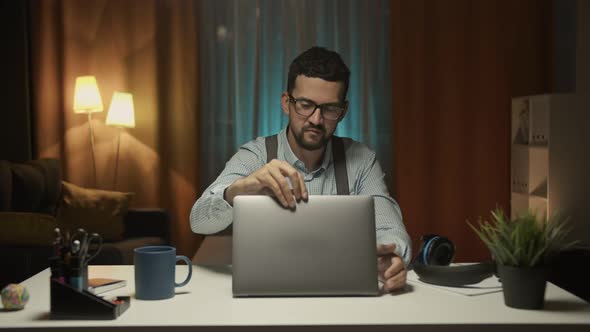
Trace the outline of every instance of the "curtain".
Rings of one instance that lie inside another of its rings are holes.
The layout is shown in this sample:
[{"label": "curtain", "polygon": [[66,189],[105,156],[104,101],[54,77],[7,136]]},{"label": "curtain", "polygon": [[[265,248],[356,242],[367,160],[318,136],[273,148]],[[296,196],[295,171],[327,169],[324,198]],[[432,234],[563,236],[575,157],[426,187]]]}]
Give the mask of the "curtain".
[{"label": "curtain", "polygon": [[338,126],[337,135],[350,137],[365,143],[374,149],[387,174],[391,168],[390,147],[391,137],[391,92],[390,2],[383,0],[362,1],[358,0],[224,0],[215,1],[200,0],[200,22],[201,96],[201,152],[204,159],[201,165],[203,187],[208,186],[222,170],[226,161],[236,152],[239,146],[257,137],[276,133],[286,126],[288,120],[280,108],[280,95],[286,88],[288,68],[292,60],[299,54],[314,45],[322,46],[337,51],[352,71],[348,96],[350,108],[345,118]]},{"label": "curtain", "polygon": [[466,0],[408,1],[394,0],[392,4],[392,32],[394,82],[393,86],[394,102],[393,130],[394,134],[395,191],[404,215],[405,223],[417,249],[419,237],[424,234],[436,233],[448,236],[456,243],[458,261],[478,261],[489,257],[488,251],[470,228],[466,221],[476,222],[478,217],[489,218],[491,210],[498,206],[509,214],[510,204],[510,105],[512,97],[549,92],[551,85],[551,1],[524,0],[520,1],[501,0],[470,1]]},{"label": "curtain", "polygon": [[[197,23],[198,9],[194,2],[178,0],[159,1],[153,0],[132,0],[126,1],[104,0],[40,0],[31,2],[31,69],[36,157],[61,158],[64,179],[82,186],[102,189],[135,192],[131,207],[160,207],[168,210],[172,218],[171,232],[172,240],[181,254],[192,255],[198,246],[199,238],[191,233],[188,221],[191,206],[198,196],[200,163],[199,138],[199,62]],[[96,181],[94,181],[89,130],[86,114],[74,114],[72,109],[75,78],[83,75],[96,75],[105,110],[93,115],[96,163]],[[133,93],[135,107],[136,127],[121,132],[118,174],[116,185],[114,175],[118,130],[104,124],[111,97],[115,90]]]}]

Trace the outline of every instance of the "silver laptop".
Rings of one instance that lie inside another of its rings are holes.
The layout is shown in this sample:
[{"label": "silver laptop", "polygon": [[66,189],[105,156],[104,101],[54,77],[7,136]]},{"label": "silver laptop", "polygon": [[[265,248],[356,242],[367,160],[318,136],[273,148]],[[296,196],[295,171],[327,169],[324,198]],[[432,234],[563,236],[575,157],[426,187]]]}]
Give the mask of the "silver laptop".
[{"label": "silver laptop", "polygon": [[299,202],[295,211],[285,209],[269,196],[238,196],[234,199],[233,216],[233,265],[232,269],[233,293],[234,297],[251,296],[306,296],[329,295],[337,296],[360,295],[378,295],[378,282],[376,256],[376,236],[374,210],[374,199],[370,196],[310,196],[308,202]]}]

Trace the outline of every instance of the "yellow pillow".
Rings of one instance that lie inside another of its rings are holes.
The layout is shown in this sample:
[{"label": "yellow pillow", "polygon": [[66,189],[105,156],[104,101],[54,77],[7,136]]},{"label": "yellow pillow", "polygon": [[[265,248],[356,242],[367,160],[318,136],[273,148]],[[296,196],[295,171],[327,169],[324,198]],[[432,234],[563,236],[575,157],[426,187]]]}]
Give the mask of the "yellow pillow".
[{"label": "yellow pillow", "polygon": [[123,239],[124,228],[124,224],[123,220],[128,210],[133,193],[118,192],[94,189],[83,188],[62,180],[62,198],[57,215],[57,222],[59,226],[72,232],[79,228],[83,228],[89,233],[99,233],[106,241],[117,241]]},{"label": "yellow pillow", "polygon": [[0,212],[0,243],[10,245],[37,245],[41,246],[45,245],[50,246],[55,239],[55,234],[54,229],[58,226],[54,217],[46,214],[23,212]]}]

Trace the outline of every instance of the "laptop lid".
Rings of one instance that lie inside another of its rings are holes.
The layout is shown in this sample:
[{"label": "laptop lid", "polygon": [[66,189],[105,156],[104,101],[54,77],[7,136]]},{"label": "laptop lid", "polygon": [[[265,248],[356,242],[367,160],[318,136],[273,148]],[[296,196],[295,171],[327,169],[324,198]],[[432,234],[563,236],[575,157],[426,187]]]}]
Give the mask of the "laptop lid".
[{"label": "laptop lid", "polygon": [[378,281],[376,261],[376,236],[374,210],[374,199],[370,196],[310,196],[308,202],[299,202],[295,211],[285,209],[269,196],[238,196],[234,199],[233,216],[233,268],[232,283],[234,296],[295,296],[318,295],[378,295]]}]

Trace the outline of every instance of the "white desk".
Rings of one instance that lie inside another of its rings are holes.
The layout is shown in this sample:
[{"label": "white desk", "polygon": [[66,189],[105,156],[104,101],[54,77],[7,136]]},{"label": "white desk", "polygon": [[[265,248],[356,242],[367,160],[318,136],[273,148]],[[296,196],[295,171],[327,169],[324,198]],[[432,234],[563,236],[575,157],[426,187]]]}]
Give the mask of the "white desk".
[{"label": "white desk", "polygon": [[[189,285],[177,289],[177,294],[173,299],[158,301],[143,301],[133,298],[129,309],[115,321],[49,321],[49,271],[45,270],[24,282],[30,293],[30,300],[25,309],[17,312],[0,312],[0,329],[37,330],[52,331],[79,330],[82,326],[91,330],[128,331],[198,331],[211,330],[272,331],[280,329],[287,331],[309,330],[360,331],[372,330],[379,331],[450,331],[462,330],[491,331],[499,330],[540,331],[590,331],[590,304],[551,284],[547,288],[545,309],[538,311],[521,310],[509,308],[503,304],[502,292],[470,297],[451,293],[412,283],[408,292],[396,295],[386,295],[374,298],[370,297],[234,298],[231,292],[231,276],[229,268],[221,267],[216,269],[194,266],[193,276]],[[90,277],[112,277],[125,279],[129,282],[126,287],[104,294],[113,295],[134,295],[133,266],[90,266]],[[186,266],[178,265],[177,280],[186,275]]]}]

